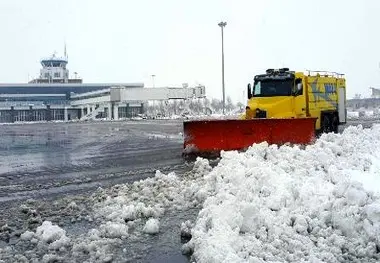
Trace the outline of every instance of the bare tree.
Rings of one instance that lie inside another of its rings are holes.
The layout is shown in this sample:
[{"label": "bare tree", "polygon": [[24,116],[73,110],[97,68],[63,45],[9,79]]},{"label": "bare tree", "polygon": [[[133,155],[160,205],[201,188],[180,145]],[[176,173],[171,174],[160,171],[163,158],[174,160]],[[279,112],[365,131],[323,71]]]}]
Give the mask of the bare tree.
[{"label": "bare tree", "polygon": [[226,110],[228,111],[232,111],[234,109],[234,105],[230,96],[227,96]]},{"label": "bare tree", "polygon": [[[211,100],[207,98],[202,99],[195,99],[187,101],[183,100],[173,100],[156,102],[148,105],[146,109],[146,114],[150,116],[157,116],[158,114],[169,117],[174,115],[178,115],[185,112],[190,111],[187,113],[191,114],[200,115],[214,113],[222,113],[223,104],[222,100],[214,99]],[[226,108],[228,112],[235,111],[236,109],[240,109],[244,107],[242,103],[235,105],[232,100],[231,97],[227,97]],[[189,108],[186,110],[187,106]]]}]

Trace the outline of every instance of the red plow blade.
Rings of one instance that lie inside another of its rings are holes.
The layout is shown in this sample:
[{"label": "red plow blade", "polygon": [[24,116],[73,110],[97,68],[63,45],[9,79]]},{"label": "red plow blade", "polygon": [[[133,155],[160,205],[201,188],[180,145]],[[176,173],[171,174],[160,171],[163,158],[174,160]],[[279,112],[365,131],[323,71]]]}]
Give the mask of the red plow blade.
[{"label": "red plow blade", "polygon": [[309,144],[313,142],[315,138],[315,123],[317,118],[299,118],[295,119],[263,119],[241,120],[206,120],[184,121],[184,145],[183,156],[203,156],[207,157],[218,156],[221,150],[244,150],[255,143],[260,143],[265,141],[269,144],[275,144],[279,145],[287,143],[294,144]]}]

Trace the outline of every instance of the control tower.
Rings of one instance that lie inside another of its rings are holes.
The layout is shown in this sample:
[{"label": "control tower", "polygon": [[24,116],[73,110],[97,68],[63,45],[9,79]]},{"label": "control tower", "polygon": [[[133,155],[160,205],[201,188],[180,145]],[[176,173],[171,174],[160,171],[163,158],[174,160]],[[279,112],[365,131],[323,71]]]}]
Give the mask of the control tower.
[{"label": "control tower", "polygon": [[371,91],[372,91],[371,98],[378,98],[376,99],[380,98],[380,89],[378,88],[370,87]]},{"label": "control tower", "polygon": [[75,78],[69,78],[69,70],[67,69],[68,59],[66,52],[66,47],[64,57],[57,57],[55,53],[50,57],[42,59],[41,62],[42,67],[40,70],[40,77],[29,82],[30,83],[82,83],[82,79],[77,77],[77,73],[75,71]]}]

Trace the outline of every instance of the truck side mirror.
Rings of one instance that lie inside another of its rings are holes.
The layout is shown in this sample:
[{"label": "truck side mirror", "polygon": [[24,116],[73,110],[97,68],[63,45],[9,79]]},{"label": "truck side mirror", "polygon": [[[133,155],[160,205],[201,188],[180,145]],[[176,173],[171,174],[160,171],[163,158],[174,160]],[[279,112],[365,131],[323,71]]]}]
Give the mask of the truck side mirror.
[{"label": "truck side mirror", "polygon": [[294,96],[302,95],[303,93],[303,88],[302,79],[296,79],[295,83],[296,85],[295,84],[296,88],[295,86]]},{"label": "truck side mirror", "polygon": [[297,92],[300,93],[298,92],[302,91],[302,83],[298,83],[297,86]]},{"label": "truck side mirror", "polygon": [[248,98],[249,100],[252,96],[252,91],[250,82],[247,86],[247,90],[248,92],[247,91]]}]

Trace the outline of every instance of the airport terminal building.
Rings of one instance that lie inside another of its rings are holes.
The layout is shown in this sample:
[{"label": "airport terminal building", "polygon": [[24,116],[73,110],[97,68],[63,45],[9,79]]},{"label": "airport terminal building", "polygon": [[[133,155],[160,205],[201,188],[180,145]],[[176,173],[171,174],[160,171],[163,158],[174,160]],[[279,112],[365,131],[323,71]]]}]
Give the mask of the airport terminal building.
[{"label": "airport terminal building", "polygon": [[[79,94],[85,94],[94,91],[99,91],[110,90],[111,87],[119,86],[131,88],[142,88],[143,84],[78,84],[38,83],[26,84],[0,84],[0,122],[36,121],[65,120],[81,119],[97,106],[92,104],[80,106],[72,106],[73,98]],[[118,116],[118,118],[127,117],[132,117],[139,113],[143,112],[144,103],[140,102],[138,105],[134,104],[127,110],[125,116]],[[124,105],[125,109],[130,105]]]},{"label": "airport terminal building", "polygon": [[144,88],[144,83],[84,83],[79,77],[69,78],[69,71],[67,68],[68,61],[67,57],[59,58],[54,55],[49,58],[40,60],[42,67],[38,78],[34,79],[28,83],[14,84],[0,84],[0,123],[6,123],[40,121],[66,121],[78,119],[79,120],[95,118],[104,118],[111,119],[130,118],[138,115],[144,113],[144,105],[150,100],[183,99],[195,97],[200,98],[205,96],[205,91],[204,87],[189,88]]}]

